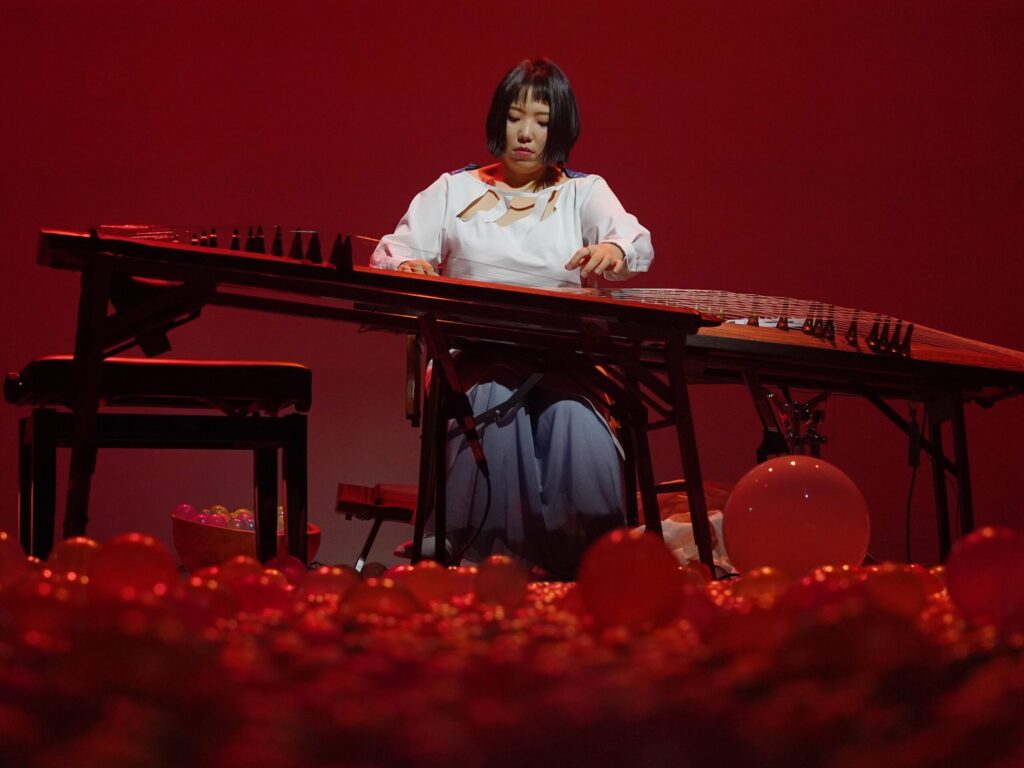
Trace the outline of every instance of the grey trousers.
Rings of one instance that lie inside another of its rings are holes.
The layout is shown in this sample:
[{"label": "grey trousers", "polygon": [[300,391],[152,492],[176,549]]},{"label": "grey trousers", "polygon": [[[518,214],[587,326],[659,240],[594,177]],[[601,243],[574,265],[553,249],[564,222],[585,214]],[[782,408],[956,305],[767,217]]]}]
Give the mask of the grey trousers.
[{"label": "grey trousers", "polygon": [[[621,458],[609,426],[586,399],[543,389],[543,381],[526,395],[524,405],[500,421],[485,425],[479,432],[490,475],[490,502],[486,483],[462,434],[448,440],[446,489],[449,529],[458,551],[475,535],[466,556],[479,560],[491,554],[508,554],[528,564],[536,564],[559,578],[573,578],[585,547],[604,532],[625,525]],[[481,381],[467,392],[474,414],[480,414],[510,398],[517,383],[504,375],[501,381]]]}]

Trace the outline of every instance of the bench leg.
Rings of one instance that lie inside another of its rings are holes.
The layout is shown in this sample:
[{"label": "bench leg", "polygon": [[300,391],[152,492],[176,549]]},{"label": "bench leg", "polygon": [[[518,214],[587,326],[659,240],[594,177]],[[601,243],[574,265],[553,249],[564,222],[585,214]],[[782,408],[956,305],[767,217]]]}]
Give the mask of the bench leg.
[{"label": "bench leg", "polygon": [[32,554],[32,544],[31,535],[32,531],[33,473],[30,416],[19,419],[19,497],[18,501],[19,515],[18,531],[19,541],[26,554]]},{"label": "bench leg", "polygon": [[277,507],[278,503],[277,484],[277,447],[261,447],[254,450],[254,469],[255,525],[257,558],[263,563],[277,555]]},{"label": "bench leg", "polygon": [[285,487],[285,502],[288,548],[289,554],[307,563],[308,556],[307,541],[308,499],[307,474],[307,418],[302,414],[292,414],[285,417],[286,425],[286,439],[282,452],[282,475]]},{"label": "bench leg", "polygon": [[59,416],[56,412],[38,408],[32,415],[29,432],[32,471],[30,480],[29,499],[28,531],[23,530],[21,535],[23,544],[28,541],[30,554],[44,560],[48,557],[53,546],[53,533],[57,504],[57,421]]}]

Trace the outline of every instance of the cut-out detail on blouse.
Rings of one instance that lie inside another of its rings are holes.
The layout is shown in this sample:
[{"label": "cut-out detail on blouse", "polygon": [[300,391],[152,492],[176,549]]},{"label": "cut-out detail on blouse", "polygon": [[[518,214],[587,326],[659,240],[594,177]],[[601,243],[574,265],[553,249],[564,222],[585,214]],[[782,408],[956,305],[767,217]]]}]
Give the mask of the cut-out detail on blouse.
[{"label": "cut-out detail on blouse", "polygon": [[[532,215],[538,199],[524,196],[506,199],[506,211],[490,221],[503,228]],[[465,222],[470,220],[477,214],[492,210],[502,198],[495,190],[489,190],[474,200],[455,216]],[[557,211],[555,203],[561,190],[555,189],[545,205],[539,221],[543,221]]]},{"label": "cut-out detail on blouse", "polygon": [[562,189],[555,189],[547,203],[539,221],[542,222],[554,213],[555,213],[557,209],[555,203]]},{"label": "cut-out detail on blouse", "polygon": [[506,198],[506,204],[507,208],[504,214],[494,221],[497,225],[503,227],[508,226],[520,220],[532,216],[537,200],[525,197]]},{"label": "cut-out detail on blouse", "polygon": [[475,214],[488,211],[495,207],[500,199],[498,193],[492,190],[488,190],[473,201],[460,212],[456,216],[463,221],[469,221]]}]

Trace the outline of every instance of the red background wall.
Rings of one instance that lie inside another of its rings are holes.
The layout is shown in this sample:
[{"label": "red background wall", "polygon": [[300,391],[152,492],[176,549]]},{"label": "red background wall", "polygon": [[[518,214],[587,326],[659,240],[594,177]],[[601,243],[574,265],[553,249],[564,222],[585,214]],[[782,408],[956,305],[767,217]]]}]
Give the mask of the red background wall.
[{"label": "red background wall", "polygon": [[[329,2],[68,2],[7,0],[0,11],[3,272],[0,365],[15,370],[34,356],[71,350],[77,277],[34,265],[37,228],[83,226],[101,222],[280,222],[378,235],[392,229],[413,194],[446,170],[486,158],[482,125],[491,90],[506,69],[524,56],[549,55],[567,69],[581,103],[585,126],[570,166],[603,174],[625,203],[654,233],[656,268],[636,285],[716,288],[818,299],[892,314],[997,344],[1024,349],[1024,327],[1016,308],[1024,238],[1024,63],[1020,35],[1024,6],[1017,2],[814,1],[548,4]],[[402,340],[337,324],[207,309],[200,321],[172,335],[176,356],[290,359],[311,365],[316,376],[311,431],[311,519],[326,528],[322,561],[351,560],[362,529],[332,514],[336,482],[411,482],[415,475],[415,434],[402,419]],[[246,455],[109,451],[100,453],[90,533],[100,539],[134,527],[170,540],[168,515],[175,503],[248,505],[250,478]],[[868,406],[838,397],[828,405],[826,455],[862,486],[872,510],[874,556],[901,558],[908,473],[904,438]],[[978,520],[984,523],[1020,524],[1024,401],[1010,401],[989,412],[971,406],[968,416]],[[705,477],[735,482],[751,465],[760,430],[742,390],[696,392]],[[16,527],[16,408],[0,407],[0,529]],[[920,477],[911,518],[914,559],[932,563],[936,556],[927,476]],[[657,439],[660,474],[675,473],[670,443]]]}]

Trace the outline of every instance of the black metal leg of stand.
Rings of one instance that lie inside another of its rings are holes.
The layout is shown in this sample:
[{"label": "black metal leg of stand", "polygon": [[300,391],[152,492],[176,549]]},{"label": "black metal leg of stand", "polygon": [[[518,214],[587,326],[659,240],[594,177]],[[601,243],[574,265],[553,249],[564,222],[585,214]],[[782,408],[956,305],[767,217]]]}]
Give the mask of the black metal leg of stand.
[{"label": "black metal leg of stand", "polygon": [[647,532],[663,537],[659,505],[657,499],[657,494],[654,487],[655,483],[645,422],[633,426],[630,431],[637,476],[637,483],[640,494],[644,525]]},{"label": "black metal leg of stand", "polygon": [[435,529],[435,552],[434,559],[442,565],[447,565],[447,530],[446,511],[447,507],[446,496],[447,460],[446,454],[448,411],[450,389],[442,377],[438,375],[439,382],[437,392],[438,402],[437,423],[434,430],[432,450],[433,454],[434,484],[434,501],[433,506]]},{"label": "black metal leg of stand", "polygon": [[929,425],[929,439],[934,453],[930,453],[932,476],[933,497],[937,526],[939,554],[940,561],[944,562],[951,548],[951,538],[949,518],[949,510],[945,471],[943,464],[940,457],[944,456],[942,438],[942,427],[940,423],[932,421]]},{"label": "black metal leg of stand", "polygon": [[[476,436],[474,418],[468,411],[468,402],[447,342],[433,315],[425,314],[419,318],[420,332],[433,361],[431,396],[435,401],[431,419],[434,423],[431,441],[424,440],[421,450],[428,450],[433,456],[433,510],[435,517],[435,558],[443,564],[446,560],[446,485],[447,469],[446,448],[448,419],[455,419],[466,432],[467,436]],[[486,474],[486,464],[481,457],[482,471]]]},{"label": "black metal leg of stand", "polygon": [[684,370],[685,337],[677,337],[671,340],[668,351],[669,377],[672,394],[674,419],[680,454],[685,477],[692,525],[700,559],[714,573],[713,551],[709,522],[693,422]]},{"label": "black metal leg of stand", "polygon": [[382,525],[383,519],[380,517],[375,518],[370,532],[356,561],[355,568],[356,572],[361,572],[367,561],[370,551]]},{"label": "black metal leg of stand", "polygon": [[431,378],[429,392],[425,403],[421,423],[420,459],[419,465],[417,506],[415,515],[413,545],[411,557],[413,564],[422,558],[422,544],[425,533],[426,522],[431,510],[434,498],[433,485],[436,475],[433,464],[433,447],[435,443],[434,433],[438,423],[438,394],[440,383],[440,373],[435,373]]},{"label": "black metal leg of stand", "polygon": [[83,268],[77,322],[74,368],[74,421],[71,450],[71,461],[63,535],[66,538],[85,535],[88,522],[88,507],[92,476],[95,470],[97,450],[97,424],[100,383],[100,368],[104,353],[103,332],[110,292],[110,278],[105,268],[97,263]]},{"label": "black metal leg of stand", "polygon": [[285,431],[285,440],[282,452],[282,476],[284,481],[288,544],[288,553],[306,563],[308,559],[307,536],[308,502],[307,473],[307,420],[305,415],[297,413],[286,416],[282,420]]},{"label": "black metal leg of stand", "polygon": [[53,546],[56,508],[56,486],[57,412],[47,409],[40,408],[19,421],[19,540],[26,553],[44,559],[49,555]]},{"label": "black metal leg of stand", "polygon": [[961,537],[974,530],[974,522],[972,492],[968,456],[968,449],[963,399],[957,392],[957,396],[952,404],[952,435],[955,460],[957,471],[958,513]]},{"label": "black metal leg of stand", "polygon": [[632,428],[627,427],[622,430],[622,444],[624,456],[623,465],[623,473],[625,501],[625,515],[627,527],[635,527],[639,525],[637,498],[637,469],[635,459],[634,437]]},{"label": "black metal leg of stand", "polygon": [[31,554],[45,560],[53,549],[55,535],[57,454],[60,414],[50,409],[36,409],[32,416],[31,428],[32,454],[31,499]]},{"label": "black metal leg of stand", "polygon": [[[640,522],[637,506],[637,489],[641,492],[645,525],[650,518],[652,508],[657,518],[655,525],[657,534],[662,536],[662,515],[657,508],[657,496],[654,492],[654,471],[650,463],[650,446],[647,440],[647,410],[639,396],[635,396],[639,388],[636,377],[627,372],[624,391],[616,396],[620,410],[620,419],[625,427],[623,437],[624,469],[626,481],[626,524],[635,528]],[[648,524],[646,530],[654,530]]]},{"label": "black metal leg of stand", "polygon": [[257,557],[262,563],[276,556],[277,540],[277,447],[264,447],[254,450],[255,512],[255,525]]},{"label": "black metal leg of stand", "polygon": [[18,529],[19,541],[26,555],[32,555],[32,511],[33,495],[32,490],[33,470],[30,416],[19,419],[19,520]]}]

